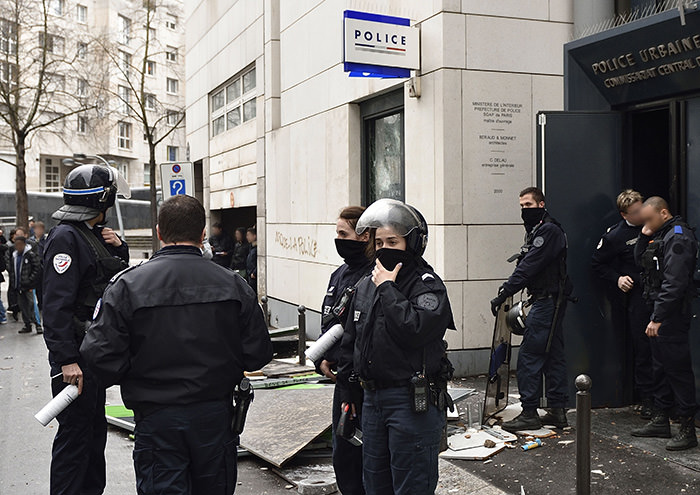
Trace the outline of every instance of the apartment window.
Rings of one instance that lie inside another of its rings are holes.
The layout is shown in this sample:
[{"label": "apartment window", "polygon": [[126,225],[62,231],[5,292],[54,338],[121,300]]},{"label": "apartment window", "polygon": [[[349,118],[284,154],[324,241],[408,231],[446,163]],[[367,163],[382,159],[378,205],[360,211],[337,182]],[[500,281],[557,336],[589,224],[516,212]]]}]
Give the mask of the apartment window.
[{"label": "apartment window", "polygon": [[77,5],[76,6],[76,17],[78,22],[81,23],[86,23],[87,21],[87,6],[79,4]]},{"label": "apartment window", "polygon": [[173,126],[178,124],[180,117],[179,112],[170,110],[167,113],[166,117],[166,121],[167,125]]},{"label": "apartment window", "polygon": [[170,46],[169,45],[166,49],[166,57],[167,61],[172,62],[177,62],[178,52],[177,48]]},{"label": "apartment window", "polygon": [[153,94],[144,94],[143,101],[144,99],[144,105],[147,110],[155,110],[156,108],[156,96]]},{"label": "apartment window", "polygon": [[65,45],[65,40],[62,36],[51,35],[45,36],[45,33],[41,32],[39,35],[39,44],[41,48],[45,46],[48,53],[59,54],[59,55],[64,53]]},{"label": "apartment window", "polygon": [[168,161],[177,161],[178,159],[178,147],[174,146],[167,146],[167,157]]},{"label": "apartment window", "polygon": [[390,198],[403,201],[405,197],[404,116],[403,99],[403,90],[362,102],[360,109],[363,127],[362,132],[362,155],[363,169],[362,186],[365,205],[369,204],[381,198]]},{"label": "apartment window", "polygon": [[167,78],[167,82],[166,87],[167,92],[171,94],[177,94],[179,89],[179,82],[177,79]]},{"label": "apartment window", "polygon": [[77,58],[82,60],[86,60],[87,58],[87,43],[83,42],[77,42]]},{"label": "apartment window", "polygon": [[78,79],[77,82],[77,88],[76,86],[77,94],[78,96],[83,97],[87,96],[87,80],[83,79]]},{"label": "apartment window", "polygon": [[151,179],[150,174],[150,164],[148,163],[144,163],[143,170],[143,177],[144,177],[143,181],[143,185],[146,186],[150,186]]},{"label": "apartment window", "polygon": [[9,83],[11,85],[17,85],[18,81],[18,76],[17,65],[7,62],[0,61],[0,82],[5,84]]},{"label": "apartment window", "polygon": [[56,192],[60,191],[60,170],[58,165],[53,165],[52,158],[46,158],[44,162],[44,174],[45,190],[48,192]]},{"label": "apartment window", "polygon": [[64,0],[50,0],[49,5],[49,11],[51,14],[58,15],[58,16],[63,15],[65,6],[65,4]]},{"label": "apartment window", "polygon": [[165,23],[167,28],[173,30],[175,30],[177,26],[177,16],[170,14],[166,14],[166,19]]},{"label": "apartment window", "polygon": [[146,65],[146,74],[150,76],[155,76],[156,74],[156,62],[149,60],[147,60]]},{"label": "apartment window", "polygon": [[126,162],[118,162],[116,166],[119,173],[124,179],[128,181],[129,174],[127,173],[129,172],[128,167],[128,163]]},{"label": "apartment window", "polygon": [[118,147],[124,149],[131,149],[131,129],[132,125],[126,122],[120,121],[118,124]]},{"label": "apartment window", "polygon": [[118,16],[120,39],[121,44],[129,44],[131,36],[131,20],[125,16],[120,15]]},{"label": "apartment window", "polygon": [[128,80],[130,75],[131,59],[131,55],[124,51],[120,50],[119,55],[120,69],[123,75]]},{"label": "apartment window", "polygon": [[256,81],[255,68],[229,80],[223,87],[212,93],[210,97],[210,110],[212,126],[212,137],[223,131],[234,128],[245,122],[252,120],[256,117],[256,102],[255,95]]},{"label": "apartment window", "polygon": [[87,131],[87,118],[84,116],[78,116],[77,119],[77,132],[81,134],[85,134]]},{"label": "apartment window", "polygon": [[124,114],[130,114],[130,104],[129,106],[130,99],[130,91],[128,87],[119,85],[118,88],[119,107],[119,111]]},{"label": "apartment window", "polygon": [[6,19],[0,18],[0,52],[7,54],[17,54],[17,46],[18,36],[17,23],[11,21]]}]

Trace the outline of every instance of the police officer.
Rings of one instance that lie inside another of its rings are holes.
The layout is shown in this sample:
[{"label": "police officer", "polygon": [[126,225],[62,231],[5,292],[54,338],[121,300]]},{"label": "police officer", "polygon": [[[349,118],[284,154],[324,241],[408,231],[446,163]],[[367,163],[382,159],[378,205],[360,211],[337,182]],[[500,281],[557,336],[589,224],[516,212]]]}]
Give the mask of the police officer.
[{"label": "police officer", "polygon": [[[540,428],[543,422],[561,429],[568,425],[565,408],[567,397],[567,374],[562,324],[567,300],[572,288],[566,272],[566,259],[567,243],[566,236],[561,226],[545,209],[545,197],[541,190],[535,187],[528,187],[520,193],[519,202],[526,232],[525,243],[521,250],[515,270],[509,278],[499,289],[498,296],[491,301],[491,308],[494,316],[507,298],[527,288],[531,307],[526,322],[526,326],[518,356],[517,377],[523,412],[514,419],[503,424],[503,428],[512,432]],[[541,420],[537,411],[542,390],[542,374],[546,377],[546,395],[549,407],[546,416]]]},{"label": "police officer", "polygon": [[[695,429],[694,418],[697,408],[694,376],[690,357],[689,331],[692,315],[692,300],[695,295],[693,275],[696,268],[698,244],[692,229],[680,217],[671,215],[667,202],[659,197],[652,197],[645,201],[641,212],[644,225],[635,252],[643,268],[644,297],[650,307],[651,313],[645,332],[650,337],[653,362],[654,394],[654,413],[651,420],[646,426],[632,431],[632,436],[670,438],[665,449],[673,451],[688,449],[698,445]],[[669,415],[674,408],[681,421],[679,432],[671,438]]]},{"label": "police officer", "polygon": [[641,400],[641,419],[650,419],[652,414],[652,393],[653,387],[651,349],[649,339],[645,333],[646,327],[649,320],[649,313],[642,297],[641,269],[636,263],[634,257],[634,249],[642,229],[641,212],[643,199],[640,193],[631,189],[621,191],[617,198],[617,206],[622,219],[603,235],[592,257],[592,267],[597,276],[609,287],[615,320],[619,320],[620,326],[625,329],[631,342],[634,358],[634,378],[637,398]]},{"label": "police officer", "polygon": [[128,186],[114,169],[98,165],[82,165],[73,169],[66,178],[63,193],[65,204],[52,215],[60,223],[49,233],[44,250],[43,294],[44,338],[49,351],[52,379],[52,391],[55,396],[68,384],[77,384],[80,396],[58,416],[59,427],[54,441],[51,468],[51,494],[101,494],[105,486],[105,466],[104,451],[106,440],[107,426],[104,415],[105,387],[86,367],[79,349],[96,304],[110,278],[128,266],[129,253],[126,243],[112,230],[105,226],[107,209],[114,204],[117,193],[129,196]]},{"label": "police officer", "polygon": [[433,494],[438,481],[437,458],[449,400],[445,387],[453,369],[447,360],[443,338],[446,329],[454,327],[451,307],[444,284],[422,257],[427,243],[428,231],[426,222],[416,209],[399,201],[384,198],[369,206],[359,219],[356,230],[359,235],[370,230],[370,240],[377,250],[375,266],[371,275],[360,282],[352,302],[342,342],[337,386],[343,402],[356,410],[356,397],[351,391],[358,381],[364,390],[361,422],[363,434],[363,474],[366,493],[370,495],[399,495],[412,493]]},{"label": "police officer", "polygon": [[[373,265],[368,255],[369,231],[359,235],[354,231],[358,221],[365,209],[359,206],[348,206],[341,211],[336,224],[336,250],[345,262],[331,276],[323,303],[321,329],[323,334],[338,323],[346,327],[348,311],[356,285],[362,278],[370,273]],[[339,489],[344,495],[365,494],[362,479],[362,447],[354,445],[336,434],[341,412],[341,395],[337,388],[334,393],[332,429],[333,433],[333,464]],[[338,342],[315,363],[318,372],[336,382],[336,376],[334,372],[337,368],[340,343]],[[356,410],[357,416],[360,417],[360,411]],[[361,406],[358,399],[357,410]]]},{"label": "police officer", "polygon": [[134,462],[139,495],[173,494],[230,495],[235,490],[238,435],[232,431],[233,408],[232,398],[236,385],[240,383],[244,372],[260,369],[272,359],[272,345],[262,312],[253,290],[235,272],[204,259],[200,248],[205,234],[205,210],[194,197],[177,195],[164,202],[159,212],[157,231],[163,247],[148,261],[113,278],[103,297],[81,349],[92,371],[108,385],[119,383],[124,404],[133,411],[136,424]]}]

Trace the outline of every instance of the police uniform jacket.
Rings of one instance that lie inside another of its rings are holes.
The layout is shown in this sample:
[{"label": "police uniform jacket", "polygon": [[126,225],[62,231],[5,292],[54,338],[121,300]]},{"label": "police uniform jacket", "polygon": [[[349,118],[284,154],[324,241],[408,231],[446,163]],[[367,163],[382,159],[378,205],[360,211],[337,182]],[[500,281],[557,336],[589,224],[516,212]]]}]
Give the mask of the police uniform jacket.
[{"label": "police uniform jacket", "polygon": [[[76,331],[76,321],[83,322],[91,320],[95,304],[102,294],[93,294],[87,299],[83,298],[86,288],[96,281],[98,275],[97,258],[93,249],[82,236],[73,222],[62,222],[51,230],[47,238],[44,250],[43,291],[44,296],[43,309],[44,337],[49,353],[49,360],[53,373],[59,373],[61,366],[73,363],[81,363],[79,349],[82,339],[82,333]],[[127,263],[129,259],[128,247],[125,241],[118,247],[105,243],[101,234],[102,228],[95,226],[90,230],[109,253]]]},{"label": "police uniform jacket", "polygon": [[[345,329],[347,322],[348,314],[351,302],[348,303],[345,313],[338,318],[328,318],[332,310],[341,299],[346,289],[354,286],[359,282],[361,278],[370,273],[373,265],[369,259],[366,263],[358,266],[351,266],[345,263],[333,272],[330,278],[325,297],[323,301],[321,333],[324,333],[339,322]],[[322,360],[326,360],[337,365],[339,359],[340,347],[340,341],[339,341],[330,349],[315,364],[318,372],[320,372],[319,366]]]},{"label": "police uniform jacket", "polygon": [[[559,292],[560,277],[565,276],[561,271],[565,266],[567,242],[563,229],[553,218],[546,214],[544,220],[526,235],[526,241],[523,247],[515,270],[502,286],[503,294],[510,297],[526,287],[532,296],[539,296],[555,294]],[[567,293],[571,290],[568,286]]]},{"label": "police uniform jacket", "polygon": [[378,388],[407,385],[412,376],[423,369],[424,358],[427,378],[433,378],[440,373],[441,361],[445,353],[443,338],[447,328],[454,328],[453,316],[445,285],[427,264],[421,260],[419,265],[404,265],[399,272],[396,282],[387,281],[376,287],[370,277],[365,277],[359,284],[351,305],[341,345],[338,384],[342,400],[346,402],[352,402],[350,379],[353,372],[363,380],[373,380]]},{"label": "police uniform jacket", "polygon": [[644,269],[645,300],[654,307],[650,320],[663,323],[668,320],[676,313],[688,314],[690,310],[689,303],[695,292],[693,277],[696,267],[698,244],[693,232],[683,221],[679,215],[667,221],[652,237],[641,234],[635,252],[636,258]]},{"label": "police uniform jacket", "polygon": [[635,247],[642,228],[641,226],[634,226],[629,224],[623,219],[611,228],[602,236],[592,257],[592,267],[597,276],[617,288],[618,279],[622,276],[630,276],[634,282],[633,290],[641,287],[641,268],[636,264],[634,253]]},{"label": "police uniform jacket", "polygon": [[108,386],[119,382],[125,406],[144,413],[154,408],[230,398],[235,386],[242,380],[244,370],[253,371],[261,368],[272,359],[272,347],[268,330],[254,292],[238,274],[204,259],[199,248],[192,246],[168,246],[157,252],[149,261],[125,271],[116,277],[106,290],[93,322],[80,349],[92,371]]}]

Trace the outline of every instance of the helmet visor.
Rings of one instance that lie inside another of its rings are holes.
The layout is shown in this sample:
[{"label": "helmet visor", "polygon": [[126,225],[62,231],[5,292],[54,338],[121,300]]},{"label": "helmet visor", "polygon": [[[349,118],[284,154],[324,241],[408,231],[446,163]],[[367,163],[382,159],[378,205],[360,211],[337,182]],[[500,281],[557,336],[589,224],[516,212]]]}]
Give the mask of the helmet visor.
[{"label": "helmet visor", "polygon": [[412,209],[402,202],[391,199],[380,199],[370,205],[364,212],[359,219],[356,228],[356,232],[359,236],[369,229],[378,228],[389,228],[394,231],[399,235],[405,237],[416,228],[420,228],[421,221]]},{"label": "helmet visor", "polygon": [[131,195],[130,187],[127,182],[123,175],[116,169],[114,167],[110,167],[110,170],[113,172],[115,180],[114,181],[117,186],[117,193],[126,199],[130,199]]}]

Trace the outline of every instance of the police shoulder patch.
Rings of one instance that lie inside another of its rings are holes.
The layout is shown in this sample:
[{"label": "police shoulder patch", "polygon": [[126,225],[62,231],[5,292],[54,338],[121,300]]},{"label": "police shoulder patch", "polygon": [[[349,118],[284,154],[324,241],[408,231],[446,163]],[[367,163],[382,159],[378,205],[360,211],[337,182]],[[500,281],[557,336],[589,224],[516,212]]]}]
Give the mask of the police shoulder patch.
[{"label": "police shoulder patch", "polygon": [[538,236],[533,239],[533,246],[538,248],[543,246],[544,244],[544,239],[542,236]]},{"label": "police shoulder patch", "polygon": [[70,267],[72,262],[72,258],[69,254],[65,253],[59,253],[53,256],[53,266],[55,270],[58,274],[62,274],[66,272]]},{"label": "police shoulder patch", "polygon": [[439,299],[437,295],[433,293],[425,293],[420,295],[417,299],[417,303],[419,307],[432,311],[438,308],[439,304]]},{"label": "police shoulder patch", "polygon": [[683,234],[683,230],[681,226],[680,225],[676,225],[674,228],[674,233],[677,234]]}]

